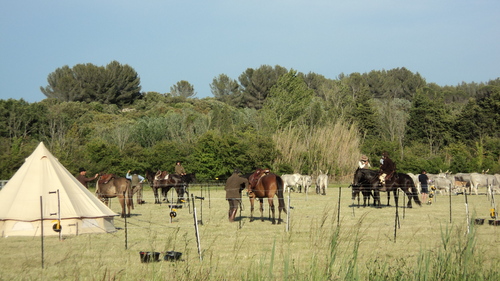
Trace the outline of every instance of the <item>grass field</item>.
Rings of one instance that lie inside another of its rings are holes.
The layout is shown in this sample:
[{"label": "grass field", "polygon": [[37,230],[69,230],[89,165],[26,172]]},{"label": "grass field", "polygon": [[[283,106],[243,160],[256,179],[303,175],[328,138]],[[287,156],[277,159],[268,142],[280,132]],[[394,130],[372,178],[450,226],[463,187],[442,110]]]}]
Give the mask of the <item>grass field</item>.
[{"label": "grass field", "polygon": [[[197,216],[204,223],[199,226],[202,261],[198,253],[193,215],[186,206],[177,210],[177,215],[171,223],[167,204],[155,205],[151,189],[145,187],[145,205],[136,205],[131,218],[127,219],[127,250],[124,220],[116,216],[114,225],[119,229],[115,233],[64,237],[62,242],[56,237],[45,237],[44,269],[41,265],[41,242],[39,237],[14,237],[0,238],[0,280],[378,280],[500,280],[498,267],[500,260],[500,226],[488,225],[491,203],[485,195],[468,196],[470,219],[486,218],[484,226],[471,224],[468,235],[464,195],[451,195],[451,223],[449,196],[438,196],[432,205],[415,206],[411,209],[398,208],[400,227],[395,228],[396,210],[393,199],[390,206],[379,209],[371,207],[352,208],[351,189],[330,184],[327,195],[292,193],[290,197],[291,206],[289,232],[285,221],[280,225],[273,225],[267,220],[268,208],[265,202],[265,221],[249,222],[250,206],[248,199],[244,197],[241,221],[229,223],[227,219],[228,206],[222,187],[206,187],[192,186],[190,191],[196,196],[203,196],[205,200],[196,200]],[[158,252],[177,251],[182,253],[181,261],[175,262],[162,261],[151,263],[140,263],[139,251],[154,251]],[[120,208],[117,200],[113,198],[111,208],[119,213]],[[257,207],[254,216],[261,217]],[[384,194],[382,198],[383,205],[387,202]],[[341,192],[339,209],[339,191]]]}]

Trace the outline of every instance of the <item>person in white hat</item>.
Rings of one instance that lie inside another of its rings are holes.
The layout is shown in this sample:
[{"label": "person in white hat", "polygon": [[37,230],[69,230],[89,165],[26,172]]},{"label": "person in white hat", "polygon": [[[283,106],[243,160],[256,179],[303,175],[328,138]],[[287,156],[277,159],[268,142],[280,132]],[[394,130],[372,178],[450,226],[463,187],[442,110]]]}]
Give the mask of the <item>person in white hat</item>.
[{"label": "person in white hat", "polygon": [[365,169],[371,168],[371,165],[370,165],[368,157],[366,155],[362,155],[360,159],[358,165],[359,163],[359,168],[361,169],[363,169],[367,168]]}]

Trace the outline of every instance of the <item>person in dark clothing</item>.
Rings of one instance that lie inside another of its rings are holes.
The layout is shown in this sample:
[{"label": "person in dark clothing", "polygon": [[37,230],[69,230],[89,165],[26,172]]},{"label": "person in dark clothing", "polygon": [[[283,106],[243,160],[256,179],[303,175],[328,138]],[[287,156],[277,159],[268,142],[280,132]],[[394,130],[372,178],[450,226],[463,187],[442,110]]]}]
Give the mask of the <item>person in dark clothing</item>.
[{"label": "person in dark clothing", "polygon": [[91,178],[87,178],[86,175],[86,169],[84,168],[79,168],[79,175],[76,177],[77,179],[82,185],[88,189],[88,182],[95,180],[98,176],[98,174]]},{"label": "person in dark clothing", "polygon": [[394,175],[395,171],[396,168],[394,163],[389,157],[389,156],[387,152],[383,152],[382,156],[380,168],[380,172],[379,170],[380,175],[379,177],[382,187],[379,191],[385,191],[385,184],[386,180],[390,180],[393,175]]},{"label": "person in dark clothing", "polygon": [[241,193],[243,189],[248,188],[249,183],[247,179],[239,175],[242,173],[238,170],[234,170],[233,174],[227,179],[225,186],[226,195],[226,199],[229,204],[229,208],[228,217],[230,222],[234,222],[238,207],[241,202]]},{"label": "person in dark clothing", "polygon": [[182,175],[186,175],[185,169],[184,168],[181,163],[181,161],[177,161],[176,163],[175,170],[175,174],[182,176]]},{"label": "person in dark clothing", "polygon": [[425,170],[422,170],[421,174],[418,176],[418,180],[420,184],[421,188],[422,200],[422,202],[426,202],[427,196],[429,192],[428,189],[428,185],[429,179],[427,175]]}]

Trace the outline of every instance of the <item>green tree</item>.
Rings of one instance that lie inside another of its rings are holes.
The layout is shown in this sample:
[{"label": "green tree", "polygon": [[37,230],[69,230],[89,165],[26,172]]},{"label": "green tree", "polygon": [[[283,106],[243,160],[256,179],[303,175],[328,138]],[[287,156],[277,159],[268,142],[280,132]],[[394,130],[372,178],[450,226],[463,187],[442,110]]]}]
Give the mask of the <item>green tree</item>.
[{"label": "green tree", "polygon": [[170,94],[174,97],[179,97],[190,98],[196,96],[196,93],[193,86],[187,81],[183,80],[181,80],[174,85],[170,87]]},{"label": "green tree", "polygon": [[262,111],[265,118],[265,122],[269,125],[271,130],[278,130],[288,126],[293,126],[304,123],[305,116],[311,111],[307,110],[311,103],[314,94],[312,89],[309,89],[301,77],[297,76],[297,72],[295,70],[291,70],[286,74],[281,76],[271,90],[269,95],[263,106]]},{"label": "green tree", "polygon": [[215,98],[220,101],[224,102],[230,105],[238,107],[239,106],[243,106],[241,102],[242,98],[240,88],[240,86],[237,81],[230,78],[224,74],[220,74],[218,77],[214,78],[212,83],[210,85],[211,91]]},{"label": "green tree", "polygon": [[258,109],[262,108],[264,102],[270,92],[271,88],[275,85],[281,75],[287,73],[287,69],[277,65],[274,68],[268,65],[263,65],[257,69],[248,68],[245,72],[240,75],[238,80],[243,88],[243,104],[247,107]]},{"label": "green tree", "polygon": [[380,129],[379,124],[375,121],[377,120],[375,111],[372,106],[372,100],[369,94],[365,91],[361,91],[356,95],[355,102],[355,106],[352,111],[352,120],[358,124],[359,131],[363,137],[374,137],[380,135]]},{"label": "green tree", "polygon": [[106,104],[115,104],[120,106],[130,104],[136,99],[140,97],[140,78],[133,68],[127,65],[122,65],[116,61],[112,61],[105,67],[101,67],[90,64],[78,64],[73,67],[65,66],[57,69],[48,75],[48,86],[39,88],[47,98],[55,98],[61,101],[79,101],[89,103],[94,101]]},{"label": "green tree", "polygon": [[451,119],[442,99],[442,98],[431,100],[423,91],[419,90],[416,95],[413,101],[413,105],[409,113],[408,128],[407,141],[410,142],[414,141],[421,142],[425,142],[428,146],[430,155],[431,154],[437,153],[439,149],[446,145],[450,137]]}]

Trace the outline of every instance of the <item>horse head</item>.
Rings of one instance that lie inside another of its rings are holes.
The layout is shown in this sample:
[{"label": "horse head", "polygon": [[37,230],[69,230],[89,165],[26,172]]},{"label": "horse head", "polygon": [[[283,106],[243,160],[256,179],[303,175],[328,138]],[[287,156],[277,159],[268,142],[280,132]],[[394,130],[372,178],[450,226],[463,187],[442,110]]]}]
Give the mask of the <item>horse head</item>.
[{"label": "horse head", "polygon": [[181,176],[183,182],[188,183],[188,184],[191,183],[196,182],[196,178],[195,173],[191,173],[187,174]]}]

